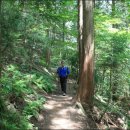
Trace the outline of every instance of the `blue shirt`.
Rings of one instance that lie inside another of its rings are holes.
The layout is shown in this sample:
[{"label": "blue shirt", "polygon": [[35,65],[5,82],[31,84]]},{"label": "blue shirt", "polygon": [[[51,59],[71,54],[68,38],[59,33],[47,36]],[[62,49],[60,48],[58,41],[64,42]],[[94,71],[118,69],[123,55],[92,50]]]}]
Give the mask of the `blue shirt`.
[{"label": "blue shirt", "polygon": [[70,69],[69,71],[68,67],[59,67],[57,70],[57,72],[60,78],[61,77],[67,77],[70,73]]}]

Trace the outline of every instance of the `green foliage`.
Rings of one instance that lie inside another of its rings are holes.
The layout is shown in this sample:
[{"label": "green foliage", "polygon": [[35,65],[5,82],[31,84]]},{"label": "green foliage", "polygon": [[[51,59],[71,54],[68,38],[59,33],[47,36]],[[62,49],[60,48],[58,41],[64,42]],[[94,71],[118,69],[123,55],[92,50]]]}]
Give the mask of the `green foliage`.
[{"label": "green foliage", "polygon": [[[32,129],[33,125],[29,123],[29,119],[33,116],[38,117],[38,111],[42,108],[45,101],[44,97],[40,97],[39,93],[44,92],[52,92],[55,88],[52,75],[46,68],[53,67],[57,66],[57,63],[65,54],[67,63],[69,59],[68,57],[73,53],[70,49],[68,56],[67,49],[70,48],[75,48],[76,46],[75,41],[70,39],[75,39],[77,35],[76,25],[75,21],[77,18],[76,3],[74,0],[70,1],[56,1],[52,0],[40,1],[35,0],[33,1],[2,1],[1,6],[0,30],[2,37],[0,47],[2,51],[2,55],[0,56],[0,60],[3,66],[1,82],[1,89],[0,93],[1,97],[0,100],[1,102],[0,113],[5,113],[0,117],[4,117],[3,118],[0,123],[1,129],[13,129],[11,130],[20,129]],[[5,115],[9,115],[15,119],[19,116],[19,120],[18,125],[16,120],[12,121]],[[48,55],[48,50],[50,51],[50,55]],[[12,113],[17,114],[13,116]],[[6,103],[3,103],[4,99]],[[74,68],[76,69],[76,65]],[[73,63],[74,66],[74,60]]]},{"label": "green foliage", "polygon": [[[35,74],[33,73],[22,73],[16,65],[11,65],[6,67],[2,77],[1,80],[2,87],[0,93],[1,96],[0,101],[0,112],[1,114],[0,119],[1,117],[0,123],[1,129],[10,130],[25,129],[25,130],[34,128],[33,127],[33,123],[32,125],[29,121],[32,116],[36,117],[37,119],[39,112],[40,111],[38,110],[43,109],[43,104],[45,103],[45,99],[44,96],[40,95],[38,92],[38,90],[43,91],[50,92],[54,90],[53,80],[54,79],[48,76],[50,75],[43,75],[43,76],[40,74],[35,72]],[[6,99],[6,103],[2,102]],[[10,118],[14,117],[13,118],[13,119]],[[35,87],[34,85],[35,82]]]},{"label": "green foliage", "polygon": [[[52,82],[52,79],[50,78],[46,75],[40,76],[37,72],[37,76],[36,74],[32,79],[32,83],[34,83],[37,87],[42,89],[46,91],[47,92],[52,92],[54,90],[55,86]],[[40,78],[37,78],[38,77]]]},{"label": "green foliage", "polygon": [[[48,0],[18,1],[13,0],[11,1],[3,1],[1,7],[0,30],[2,38],[0,45],[1,53],[0,60],[3,66],[0,93],[0,129],[5,130],[11,130],[22,129],[20,130],[32,129],[33,125],[28,120],[33,116],[37,117],[39,109],[43,107],[43,103],[45,102],[45,98],[38,94],[37,91],[48,92],[52,92],[55,88],[53,80],[55,79],[53,77],[46,68],[57,67],[60,60],[65,60],[67,65],[71,68],[71,77],[77,79],[78,69],[77,34],[78,36],[77,25],[77,1],[73,0]],[[112,11],[112,5],[111,1],[106,2],[96,1],[95,6],[94,22],[95,24],[95,86],[96,96],[101,103],[101,109],[104,110],[107,105],[107,102],[110,97],[111,103],[109,107],[110,113],[117,113],[120,117],[120,110],[122,119],[127,111],[127,102],[123,103],[116,103],[120,98],[129,96],[130,76],[129,72],[130,68],[130,47],[129,42],[130,38],[129,27],[129,20],[130,16],[129,12],[130,8],[129,0],[123,1],[116,1],[115,7]],[[129,118],[125,118],[128,126],[129,129],[130,122]],[[112,100],[114,95],[116,97],[116,101]],[[47,73],[43,72],[45,69]],[[48,54],[48,49],[50,53]]]},{"label": "green foliage", "polygon": [[78,61],[77,56],[78,58],[78,54],[75,50],[75,53],[74,51],[70,52],[72,53],[69,57],[69,59],[71,67],[71,76],[75,79],[77,80],[78,76],[78,68],[77,70],[78,66]]},{"label": "green foliage", "polygon": [[[124,119],[124,125],[120,126],[125,129],[128,128],[127,121],[129,122],[129,118],[126,113],[128,112],[129,89],[129,61],[130,57],[129,52],[129,36],[128,25],[127,21],[128,13],[129,12],[127,7],[128,5],[129,4],[124,1],[117,1],[115,5],[114,4],[113,6],[111,2],[104,2],[102,7],[101,1],[96,2],[94,20],[95,18],[95,72],[95,82],[96,88],[95,90],[96,94],[95,96],[96,100],[95,105],[105,112],[107,106],[108,108],[106,112],[116,115],[115,121],[118,117]],[[97,104],[97,99],[101,103]],[[122,98],[124,99],[126,100],[122,100]],[[108,8],[103,8],[106,7]],[[118,8],[121,7],[120,9]]]},{"label": "green foliage", "polygon": [[33,116],[37,118],[39,114],[40,113],[38,113],[40,109],[43,109],[43,104],[45,101],[46,100],[42,97],[41,97],[35,101],[29,100],[30,99],[26,99],[24,100],[28,103],[27,104],[24,109],[23,111],[24,115],[29,117],[29,119],[32,115]]}]

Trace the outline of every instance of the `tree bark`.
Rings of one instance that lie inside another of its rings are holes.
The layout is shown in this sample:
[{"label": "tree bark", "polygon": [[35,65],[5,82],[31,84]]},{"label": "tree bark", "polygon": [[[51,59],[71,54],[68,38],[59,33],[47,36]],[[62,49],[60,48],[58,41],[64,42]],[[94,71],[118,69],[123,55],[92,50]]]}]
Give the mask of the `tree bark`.
[{"label": "tree bark", "polygon": [[63,43],[65,40],[65,21],[63,19],[63,35],[62,33]]},{"label": "tree bark", "polygon": [[46,64],[49,69],[50,62],[51,52],[49,48],[47,48],[46,53]]},{"label": "tree bark", "polygon": [[82,18],[82,14],[83,12],[83,27],[80,23],[79,26],[81,25],[82,26],[78,28],[82,30],[79,30],[79,44],[82,44],[78,46],[82,47],[80,49],[80,57],[82,54],[82,59],[80,59],[80,63],[82,68],[81,69],[80,77],[79,82],[79,88],[77,96],[77,100],[81,102],[82,104],[87,103],[91,108],[92,106],[92,100],[94,93],[94,78],[93,74],[94,66],[94,50],[93,33],[93,0],[79,0],[79,4],[80,3],[80,1],[83,6],[83,11],[81,14],[80,10],[79,13],[81,16]]},{"label": "tree bark", "polygon": [[82,0],[78,0],[78,26],[79,34],[78,39],[79,45],[78,43],[79,47],[79,75],[81,75],[81,71],[83,63],[83,52],[82,48],[83,50],[82,43],[82,36],[83,22],[83,1]]},{"label": "tree bark", "polygon": [[0,79],[2,75],[2,0],[0,0]]},{"label": "tree bark", "polygon": [[[114,19],[115,13],[115,0],[112,0],[112,16]],[[116,25],[114,24],[111,25],[113,26],[111,27],[116,28]]]},{"label": "tree bark", "polygon": [[[112,100],[117,100],[116,92],[118,87],[118,65],[117,60],[112,61],[113,63],[111,69],[112,73],[111,71],[112,74],[111,79],[112,77],[111,83],[112,81],[111,86],[111,93],[112,91],[111,96]],[[112,0],[112,17],[114,18],[115,17],[116,5],[116,0]],[[117,28],[117,25],[116,24],[112,24],[113,29],[114,28]],[[112,46],[112,49],[114,49],[113,42],[111,46]],[[114,56],[114,52],[112,51],[113,56],[112,54],[113,58]]]}]

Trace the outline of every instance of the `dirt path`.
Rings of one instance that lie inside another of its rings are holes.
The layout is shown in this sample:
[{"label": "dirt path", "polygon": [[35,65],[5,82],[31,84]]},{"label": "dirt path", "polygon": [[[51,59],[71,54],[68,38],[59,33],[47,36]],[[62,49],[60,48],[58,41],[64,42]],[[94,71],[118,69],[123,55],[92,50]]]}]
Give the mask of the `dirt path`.
[{"label": "dirt path", "polygon": [[35,125],[40,129],[38,130],[45,130],[51,129],[49,130],[57,129],[62,130],[71,129],[76,130],[76,129],[80,130],[85,129],[92,129],[92,125],[93,126],[90,119],[83,115],[81,110],[75,107],[75,106],[72,101],[73,95],[72,97],[73,93],[72,86],[73,82],[69,82],[68,87],[68,94],[66,96],[62,96],[61,92],[60,94],[59,86],[56,92],[52,94],[47,96],[47,101],[45,105],[44,103],[44,109],[39,116],[39,117],[38,121],[35,121]]}]

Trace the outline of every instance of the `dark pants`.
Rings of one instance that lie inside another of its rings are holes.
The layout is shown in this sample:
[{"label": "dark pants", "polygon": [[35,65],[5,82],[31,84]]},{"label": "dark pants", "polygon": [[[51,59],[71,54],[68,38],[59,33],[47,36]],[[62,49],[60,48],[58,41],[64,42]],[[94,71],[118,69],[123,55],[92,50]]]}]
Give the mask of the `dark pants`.
[{"label": "dark pants", "polygon": [[60,81],[61,87],[62,92],[66,93],[66,89],[67,79],[66,77],[60,77]]}]

